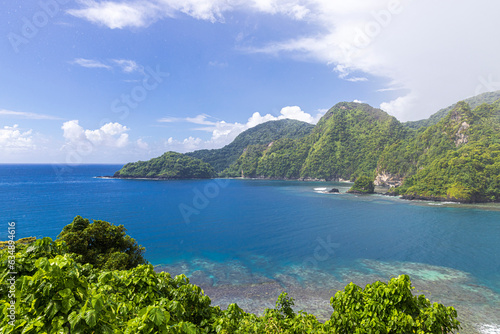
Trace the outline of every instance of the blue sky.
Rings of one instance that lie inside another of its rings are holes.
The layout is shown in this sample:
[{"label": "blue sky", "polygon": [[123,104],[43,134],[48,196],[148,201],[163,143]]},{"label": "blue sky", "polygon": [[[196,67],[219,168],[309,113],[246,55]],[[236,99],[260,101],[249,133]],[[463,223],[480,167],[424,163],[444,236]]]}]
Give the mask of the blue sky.
[{"label": "blue sky", "polygon": [[292,118],[315,123],[328,108],[341,101],[362,101],[383,109],[403,121],[425,118],[439,109],[462,99],[487,91],[500,89],[500,63],[498,59],[499,4],[491,1],[454,1],[366,0],[347,1],[333,0],[183,0],[43,0],[37,1],[5,0],[0,4],[0,163],[34,162],[39,163],[121,163],[152,158],[170,150],[184,152],[202,148],[220,148],[246,129],[268,120]]}]

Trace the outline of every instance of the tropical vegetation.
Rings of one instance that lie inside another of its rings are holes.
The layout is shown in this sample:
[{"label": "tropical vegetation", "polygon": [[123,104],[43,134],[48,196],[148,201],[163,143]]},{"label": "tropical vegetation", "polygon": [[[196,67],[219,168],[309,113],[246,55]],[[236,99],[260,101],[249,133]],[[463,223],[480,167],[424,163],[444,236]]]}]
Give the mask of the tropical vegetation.
[{"label": "tropical vegetation", "polygon": [[172,152],[165,152],[162,156],[146,161],[140,161],[133,163],[129,163],[124,166],[114,174],[114,177],[121,178],[148,178],[171,179],[189,179],[193,178],[198,179],[202,179],[211,178],[216,176],[214,169],[207,163],[195,158],[180,153]]},{"label": "tropical vegetation", "polygon": [[237,160],[248,146],[253,145],[267,145],[272,142],[282,138],[298,139],[307,135],[313,130],[314,126],[308,123],[296,120],[288,119],[271,121],[261,124],[244,131],[240,134],[229,144],[220,149],[204,150],[197,150],[193,152],[186,153],[186,155],[200,159],[208,163],[218,172],[220,172],[227,168]]},{"label": "tropical vegetation", "polygon": [[174,277],[167,273],[155,271],[152,265],[139,261],[127,269],[119,270],[102,264],[103,260],[93,265],[85,260],[94,261],[94,256],[87,257],[80,255],[81,249],[74,248],[77,237],[67,237],[74,233],[89,230],[94,224],[104,231],[117,231],[108,247],[101,245],[100,249],[106,254],[112,254],[116,243],[129,242],[131,238],[123,234],[123,229],[99,220],[92,222],[77,216],[72,223],[64,228],[59,238],[55,240],[48,238],[20,242],[0,250],[0,333],[134,333],[292,333],[428,333],[437,334],[450,333],[460,328],[455,308],[432,303],[423,295],[414,295],[409,276],[392,277],[388,283],[378,281],[363,288],[351,283],[331,297],[332,314],[330,319],[323,323],[311,314],[293,309],[294,301],[285,291],[278,297],[275,308],[265,310],[262,316],[246,312],[235,304],[230,304],[225,311],[213,305],[201,288],[190,283],[185,274]]},{"label": "tropical vegetation", "polygon": [[[457,103],[438,112],[425,121],[403,123],[381,110],[362,103],[346,102],[339,103],[330,109],[314,127],[304,122],[285,120],[264,123],[242,133],[230,144],[219,150],[201,150],[184,155],[168,152],[161,157],[148,161],[125,165],[115,176],[124,177],[190,178],[223,177],[318,180],[349,180],[354,181],[363,176],[376,180],[378,185],[399,186],[389,192],[410,199],[423,199],[468,202],[500,202],[499,157],[500,132],[500,91],[480,95]],[[384,177],[397,181],[385,184]]]},{"label": "tropical vegetation", "polygon": [[372,178],[363,175],[356,179],[356,180],[353,185],[348,191],[350,193],[373,194],[375,187]]}]

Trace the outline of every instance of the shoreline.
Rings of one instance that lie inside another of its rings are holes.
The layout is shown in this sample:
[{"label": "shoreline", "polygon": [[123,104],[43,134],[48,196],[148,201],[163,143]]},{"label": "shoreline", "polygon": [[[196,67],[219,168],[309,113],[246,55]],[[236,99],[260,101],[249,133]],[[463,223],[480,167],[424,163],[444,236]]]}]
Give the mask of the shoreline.
[{"label": "shoreline", "polygon": [[[232,177],[208,178],[179,178],[157,177],[127,177],[119,176],[121,177],[109,176],[95,176],[95,178],[102,179],[112,179],[135,180],[167,181],[178,181],[201,180],[213,180],[217,179],[240,180],[258,180],[281,181],[317,182],[330,182],[345,183],[349,184],[353,182],[341,179],[337,180],[336,179],[328,180],[324,179],[308,178],[290,179],[292,178],[262,178]],[[419,202],[455,203],[458,204],[474,205],[487,204],[500,204],[500,201],[478,201],[462,200],[454,198],[448,198],[432,196],[425,196],[410,194],[399,195],[388,192],[379,192],[375,191],[374,193],[346,192],[347,193],[355,195],[381,195],[391,197],[397,197],[404,200]],[[387,189],[391,188],[381,187]]]}]

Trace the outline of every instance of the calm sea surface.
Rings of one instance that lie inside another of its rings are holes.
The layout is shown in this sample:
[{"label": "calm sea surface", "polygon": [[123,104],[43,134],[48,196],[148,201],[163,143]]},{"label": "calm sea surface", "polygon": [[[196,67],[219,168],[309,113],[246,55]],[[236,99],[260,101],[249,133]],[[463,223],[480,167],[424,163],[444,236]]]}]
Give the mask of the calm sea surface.
[{"label": "calm sea surface", "polygon": [[[53,166],[49,165],[0,165],[0,215],[6,237],[8,221],[17,221],[17,238],[30,236],[55,238],[64,226],[77,215],[124,225],[136,240],[147,249],[146,257],[150,262],[176,274],[185,273],[215,296],[213,300],[224,306],[230,294],[250,310],[258,310],[277,297],[276,290],[285,289],[296,293],[297,304],[308,310],[328,306],[328,296],[351,281],[361,285],[377,279],[385,280],[402,273],[409,274],[415,286],[433,300],[456,306],[466,323],[465,332],[497,333],[500,315],[500,205],[467,206],[455,204],[417,203],[378,195],[356,196],[342,193],[350,186],[344,183],[248,180],[200,180],[178,181],[124,180],[95,178],[102,175],[111,175],[122,166],[116,165]],[[341,194],[323,194],[321,188],[339,187]]]}]

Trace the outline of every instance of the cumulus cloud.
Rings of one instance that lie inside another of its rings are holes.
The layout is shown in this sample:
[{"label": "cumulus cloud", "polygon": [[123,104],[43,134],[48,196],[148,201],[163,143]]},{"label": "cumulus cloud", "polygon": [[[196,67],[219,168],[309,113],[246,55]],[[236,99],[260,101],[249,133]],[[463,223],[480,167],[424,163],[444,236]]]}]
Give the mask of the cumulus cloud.
[{"label": "cumulus cloud", "polygon": [[0,150],[6,152],[20,151],[24,151],[36,148],[36,147],[33,141],[32,130],[23,131],[20,129],[18,124],[11,126],[5,126],[2,128],[0,128]]},{"label": "cumulus cloud", "polygon": [[122,148],[128,145],[128,135],[126,132],[130,129],[118,123],[107,123],[98,129],[94,130],[85,129],[80,125],[78,120],[72,120],[63,123],[62,128],[63,132],[63,136],[66,140],[67,143],[76,147],[89,147],[89,150],[93,150],[104,147],[105,148]]},{"label": "cumulus cloud", "polygon": [[186,152],[201,149],[206,149],[219,148],[230,143],[242,132],[265,122],[286,119],[293,119],[302,121],[313,124],[316,124],[322,116],[326,113],[327,109],[318,110],[314,116],[301,110],[299,106],[288,106],[281,109],[279,117],[268,114],[262,115],[258,112],[253,113],[251,117],[248,118],[246,123],[231,123],[221,120],[215,120],[210,116],[206,114],[201,114],[194,117],[182,118],[174,118],[168,117],[157,120],[163,123],[182,122],[186,122],[203,126],[194,129],[200,131],[211,132],[211,137],[207,140],[203,140],[199,138],[190,137],[182,140],[178,140],[171,138],[164,142],[165,149]]},{"label": "cumulus cloud", "polygon": [[83,18],[89,21],[97,24],[104,25],[112,29],[118,28],[119,29],[126,27],[142,27],[147,26],[165,14],[158,15],[158,7],[151,1],[139,1],[127,2],[105,1],[99,2],[92,0],[78,0],[81,8],[77,9],[71,9],[66,12],[76,17]]},{"label": "cumulus cloud", "polygon": [[148,143],[146,142],[141,138],[136,141],[136,143],[137,147],[142,150],[149,150],[150,147]]},{"label": "cumulus cloud", "polygon": [[379,89],[399,91],[400,97],[382,104],[394,115],[403,120],[423,118],[440,108],[477,93],[500,88],[495,84],[500,82],[500,63],[497,58],[500,46],[492,41],[500,29],[500,20],[496,18],[499,8],[498,2],[487,0],[468,1],[462,0],[446,0],[438,2],[429,0],[357,0],[353,1],[333,0],[157,0],[106,1],[81,0],[77,9],[68,10],[70,14],[110,28],[145,27],[157,20],[183,13],[197,19],[223,22],[226,14],[233,11],[281,15],[309,24],[309,35],[299,31],[294,38],[273,41],[260,45],[247,46],[243,51],[289,56],[322,62],[331,65],[341,79],[353,82],[365,82],[372,76],[386,78],[390,84]]}]

